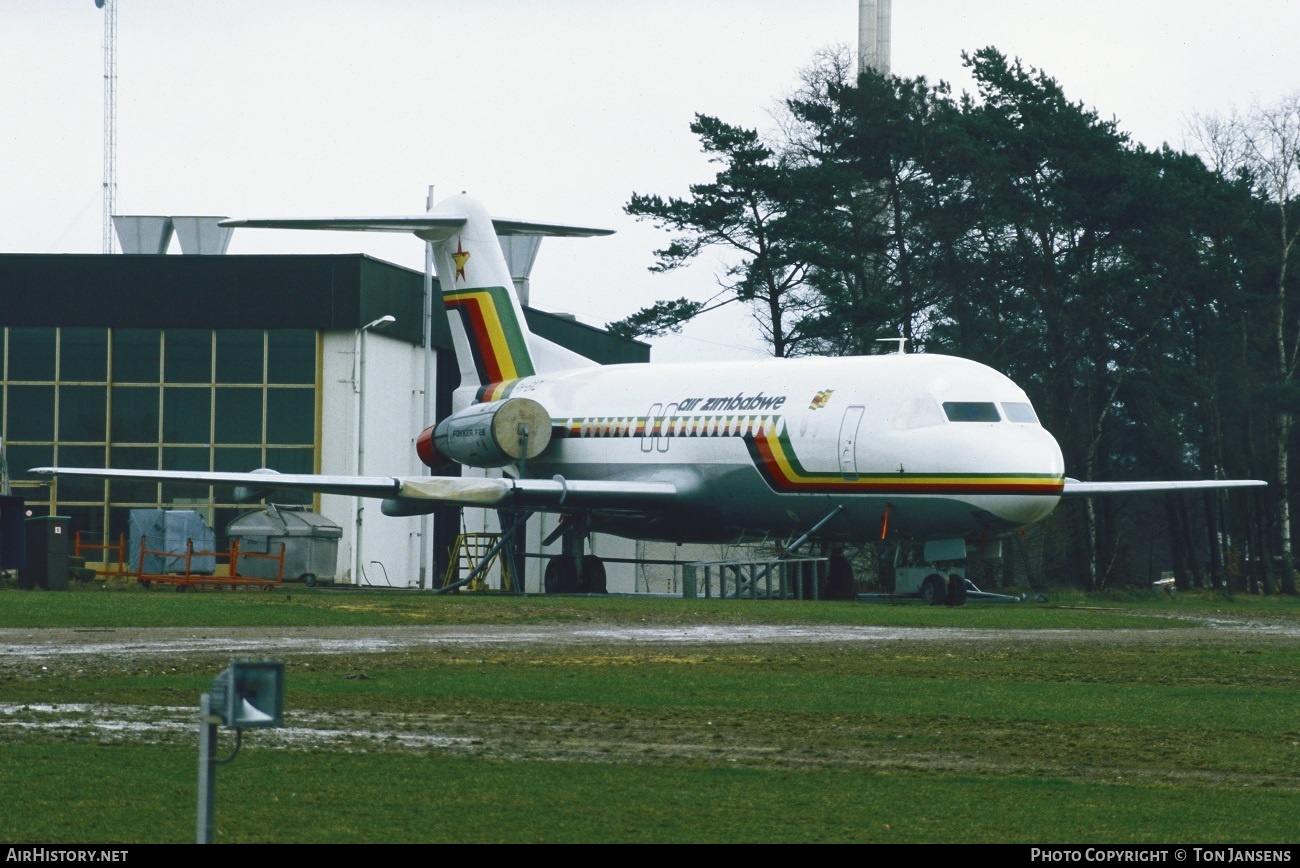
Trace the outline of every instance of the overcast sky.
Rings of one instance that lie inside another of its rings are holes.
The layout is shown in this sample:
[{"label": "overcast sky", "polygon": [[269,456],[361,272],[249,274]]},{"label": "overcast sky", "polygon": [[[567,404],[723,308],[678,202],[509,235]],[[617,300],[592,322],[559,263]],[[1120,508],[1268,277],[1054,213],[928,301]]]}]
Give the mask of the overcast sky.
[{"label": "overcast sky", "polygon": [[[215,214],[258,217],[421,213],[429,183],[439,198],[465,190],[502,216],[614,228],[613,238],[545,241],[533,274],[532,303],[601,326],[661,297],[713,295],[715,264],[704,262],[669,277],[646,272],[665,236],[621,213],[631,192],[679,194],[712,174],[687,126],[696,112],[769,131],[772,111],[820,49],[857,40],[857,0],[660,0],[638,4],[592,0],[445,2],[441,0],[118,0],[118,212],[138,214]],[[1147,146],[1182,145],[1186,117],[1271,102],[1300,88],[1300,3],[1277,0],[1033,0],[894,0],[892,70],[970,89],[960,53],[991,45],[1057,78],[1069,98],[1089,104]],[[102,244],[103,16],[91,0],[0,0],[0,252],[100,252]],[[410,236],[241,230],[228,252],[363,252],[420,270],[423,246]],[[682,336],[655,342],[655,359],[743,358],[764,352],[756,331],[743,310],[722,310],[688,327]]]}]

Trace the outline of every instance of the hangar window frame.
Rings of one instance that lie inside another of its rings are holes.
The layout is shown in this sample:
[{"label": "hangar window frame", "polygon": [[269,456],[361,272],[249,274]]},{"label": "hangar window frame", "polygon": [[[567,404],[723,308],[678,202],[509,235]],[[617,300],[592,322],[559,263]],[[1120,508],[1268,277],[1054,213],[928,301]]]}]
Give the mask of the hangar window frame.
[{"label": "hangar window frame", "polygon": [[[320,377],[323,334],[317,329],[161,329],[6,326],[0,330],[0,394],[3,398],[0,431],[9,459],[9,479],[30,484],[39,481],[25,473],[30,467],[46,465],[125,467],[143,469],[251,469],[264,466],[289,472],[314,471],[320,455]],[[234,502],[231,488],[182,486],[145,482],[64,479],[49,487],[49,498],[31,497],[33,508],[72,516],[75,529],[113,537],[126,527],[130,509],[168,507],[198,509],[221,536],[227,521],[250,507]],[[137,403],[145,422],[136,425],[117,405],[126,400]],[[244,413],[243,424],[220,421],[218,414]],[[283,498],[320,508],[317,498]],[[15,354],[29,351],[41,356],[30,364]],[[248,462],[244,467],[228,468],[236,460]],[[169,370],[178,375],[180,382],[167,380]]]}]

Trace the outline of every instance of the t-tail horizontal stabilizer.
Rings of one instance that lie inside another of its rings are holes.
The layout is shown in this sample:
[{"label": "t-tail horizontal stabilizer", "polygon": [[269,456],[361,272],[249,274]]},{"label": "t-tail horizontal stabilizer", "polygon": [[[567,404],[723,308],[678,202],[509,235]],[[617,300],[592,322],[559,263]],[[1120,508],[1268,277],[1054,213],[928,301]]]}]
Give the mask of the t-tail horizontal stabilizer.
[{"label": "t-tail horizontal stabilizer", "polygon": [[542,372],[584,367],[591,363],[577,354],[530,334],[499,239],[503,236],[528,235],[537,236],[582,237],[613,234],[611,230],[493,218],[480,203],[463,194],[446,199],[425,214],[412,216],[281,219],[238,219],[222,221],[221,226],[290,229],[409,232],[431,243],[463,381],[454,402],[458,409],[506,388],[509,383]]},{"label": "t-tail horizontal stabilizer", "polygon": [[[465,224],[469,216],[465,213],[443,213],[435,211],[423,215],[380,217],[235,219],[221,221],[219,226],[231,228],[256,228],[347,231],[408,232],[427,241],[444,241]],[[611,235],[613,230],[496,218],[492,218],[492,226],[498,236],[526,235],[556,237],[593,237]]]}]

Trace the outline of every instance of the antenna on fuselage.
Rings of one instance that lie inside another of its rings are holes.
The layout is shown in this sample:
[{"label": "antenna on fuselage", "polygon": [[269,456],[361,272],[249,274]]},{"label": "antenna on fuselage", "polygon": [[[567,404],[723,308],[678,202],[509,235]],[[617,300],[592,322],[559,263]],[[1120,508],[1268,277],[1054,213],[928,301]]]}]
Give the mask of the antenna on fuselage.
[{"label": "antenna on fuselage", "polygon": [[905,344],[908,339],[905,337],[890,337],[888,338],[878,338],[876,342],[897,342],[896,354],[905,354]]}]

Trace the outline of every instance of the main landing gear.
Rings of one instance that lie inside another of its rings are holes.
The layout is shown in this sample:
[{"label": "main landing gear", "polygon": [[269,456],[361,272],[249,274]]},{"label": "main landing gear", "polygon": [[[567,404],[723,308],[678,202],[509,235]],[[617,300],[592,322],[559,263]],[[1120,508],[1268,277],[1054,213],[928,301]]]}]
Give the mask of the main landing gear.
[{"label": "main landing gear", "polygon": [[594,555],[588,554],[576,559],[570,556],[561,555],[549,559],[545,567],[544,578],[545,591],[549,594],[572,593],[607,593],[607,580],[605,567],[601,559]]},{"label": "main landing gear", "polygon": [[604,563],[596,555],[584,552],[590,533],[590,517],[583,515],[576,515],[565,518],[552,534],[543,541],[544,546],[553,543],[558,536],[561,540],[561,554],[549,559],[544,570],[544,589],[547,594],[580,593],[602,594],[607,592],[607,578]]}]

